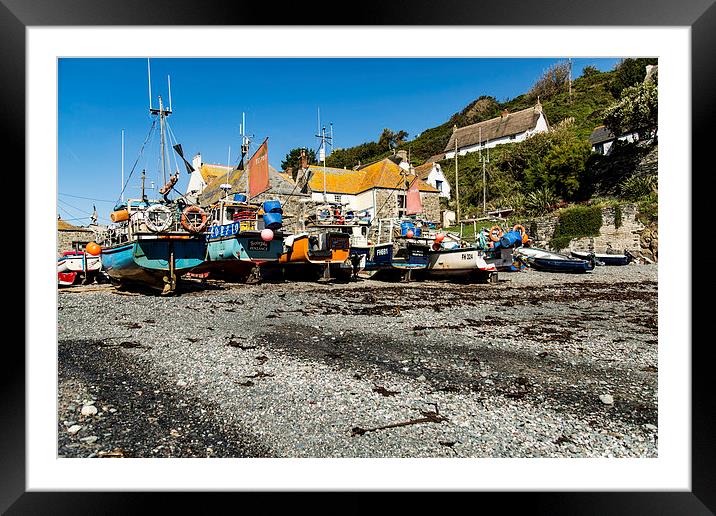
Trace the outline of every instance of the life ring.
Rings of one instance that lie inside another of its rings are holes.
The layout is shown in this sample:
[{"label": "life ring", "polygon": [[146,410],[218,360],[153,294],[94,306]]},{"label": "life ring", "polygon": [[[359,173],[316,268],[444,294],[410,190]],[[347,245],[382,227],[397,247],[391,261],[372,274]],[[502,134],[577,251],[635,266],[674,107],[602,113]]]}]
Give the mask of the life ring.
[{"label": "life ring", "polygon": [[521,235],[522,236],[526,234],[526,230],[523,225],[517,224],[513,227],[512,231],[519,231]]},{"label": "life ring", "polygon": [[502,229],[498,226],[493,226],[489,231],[489,235],[490,239],[494,242],[498,242],[502,236],[504,234],[503,233]]},{"label": "life ring", "polygon": [[[183,210],[181,216],[181,224],[184,229],[192,233],[199,233],[205,228],[208,220],[206,212],[198,206],[194,205],[190,205]],[[193,216],[191,221],[189,216],[193,214],[199,215],[201,220],[200,224],[196,224],[196,220]]]},{"label": "life ring", "polygon": [[147,209],[145,213],[144,221],[147,227],[153,232],[163,232],[170,228],[170,227],[174,221],[174,215],[171,209],[161,204],[154,204]]}]

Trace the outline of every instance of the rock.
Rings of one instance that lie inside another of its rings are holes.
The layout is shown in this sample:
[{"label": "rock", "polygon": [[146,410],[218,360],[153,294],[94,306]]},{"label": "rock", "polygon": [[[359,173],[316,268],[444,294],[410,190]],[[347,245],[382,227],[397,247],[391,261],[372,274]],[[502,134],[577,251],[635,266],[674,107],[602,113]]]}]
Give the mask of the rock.
[{"label": "rock", "polygon": [[68,428],[67,432],[73,435],[77,433],[82,427],[81,425],[77,425],[75,424]]},{"label": "rock", "polygon": [[608,394],[604,394],[599,396],[599,399],[606,405],[613,405],[614,401],[613,396],[612,396]]},{"label": "rock", "polygon": [[644,427],[647,430],[652,432],[656,432],[658,430],[657,426],[656,426],[652,424],[645,424]]},{"label": "rock", "polygon": [[84,405],[81,410],[81,415],[86,416],[93,416],[93,415],[97,414],[98,410],[97,409],[94,405]]},{"label": "rock", "polygon": [[481,377],[485,378],[489,376],[489,373],[485,371],[481,371],[480,374]]},{"label": "rock", "polygon": [[81,441],[90,444],[96,442],[98,439],[98,437],[93,435],[91,436],[84,437],[79,439]]},{"label": "rock", "polygon": [[181,379],[177,381],[176,385],[182,387],[183,387],[187,386],[187,382]]},{"label": "rock", "polygon": [[416,379],[419,381],[425,381],[426,379],[427,378],[423,375],[421,375]]}]

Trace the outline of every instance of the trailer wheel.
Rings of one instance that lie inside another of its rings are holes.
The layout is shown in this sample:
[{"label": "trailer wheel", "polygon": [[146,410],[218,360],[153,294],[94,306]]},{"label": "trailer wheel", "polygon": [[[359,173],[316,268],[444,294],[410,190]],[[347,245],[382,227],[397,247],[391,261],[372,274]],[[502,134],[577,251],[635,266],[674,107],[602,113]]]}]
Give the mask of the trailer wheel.
[{"label": "trailer wheel", "polygon": [[496,272],[491,272],[489,278],[489,283],[492,284],[497,284],[499,280],[498,273]]}]

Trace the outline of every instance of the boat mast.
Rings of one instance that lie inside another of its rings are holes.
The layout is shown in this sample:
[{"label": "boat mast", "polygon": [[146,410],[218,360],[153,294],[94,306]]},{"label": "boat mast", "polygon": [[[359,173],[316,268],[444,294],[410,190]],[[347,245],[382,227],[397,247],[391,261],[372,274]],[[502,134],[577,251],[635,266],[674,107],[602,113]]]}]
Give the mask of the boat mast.
[{"label": "boat mast", "polygon": [[124,139],[125,131],[126,130],[122,129],[121,134],[121,201],[124,202],[124,162],[125,152]]},{"label": "boat mast", "polygon": [[159,103],[160,129],[161,141],[161,157],[163,180],[166,185],[167,179],[166,175],[165,152],[165,146],[164,113],[162,99],[160,95],[158,99]]}]

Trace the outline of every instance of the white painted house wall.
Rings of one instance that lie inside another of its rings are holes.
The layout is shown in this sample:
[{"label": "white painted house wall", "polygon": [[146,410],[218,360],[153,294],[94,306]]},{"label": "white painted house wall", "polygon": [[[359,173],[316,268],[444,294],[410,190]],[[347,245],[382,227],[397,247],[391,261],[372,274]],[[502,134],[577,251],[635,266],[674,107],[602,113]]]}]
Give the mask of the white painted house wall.
[{"label": "white painted house wall", "polygon": [[440,190],[440,197],[443,197],[449,199],[451,198],[451,189],[450,185],[442,171],[440,164],[436,163],[433,163],[433,166],[426,180],[427,183],[436,188]]},{"label": "white painted house wall", "polygon": [[[615,140],[612,139],[592,146],[592,151],[605,155],[608,155]],[[639,137],[638,132],[632,132],[620,136],[616,139],[620,141],[625,141],[629,143],[633,143],[639,141]]]},{"label": "white painted house wall", "polygon": [[[523,141],[527,138],[535,134],[549,131],[547,122],[543,113],[541,113],[533,129],[527,131],[488,141],[485,142],[463,147],[458,147],[458,154],[463,156],[468,153],[495,147],[498,145],[510,143],[515,143]],[[454,158],[455,152],[448,151],[446,154],[446,159]]]}]

